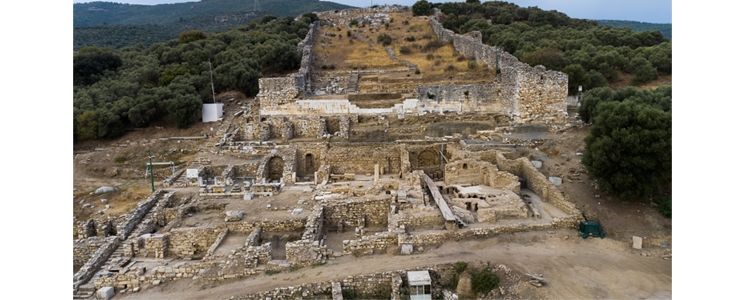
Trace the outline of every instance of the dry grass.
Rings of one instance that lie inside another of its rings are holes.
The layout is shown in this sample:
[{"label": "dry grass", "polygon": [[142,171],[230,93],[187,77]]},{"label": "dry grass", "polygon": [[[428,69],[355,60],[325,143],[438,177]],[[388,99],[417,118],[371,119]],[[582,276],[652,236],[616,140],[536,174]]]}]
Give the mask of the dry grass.
[{"label": "dry grass", "polygon": [[[113,218],[123,215],[129,212],[143,199],[147,197],[151,194],[150,186],[142,178],[141,182],[131,183],[122,186],[118,186],[119,191],[107,194],[99,195],[90,195],[88,190],[95,190],[92,186],[84,189],[80,187],[76,186],[78,190],[74,196],[75,201],[73,207],[73,211],[74,217],[78,220],[87,220],[99,211],[104,209],[106,205],[110,205],[110,208],[104,210],[102,215],[104,220],[108,217]],[[81,199],[93,206],[88,208],[83,208],[83,204],[80,203]],[[101,199],[107,199],[106,203],[101,202]]]},{"label": "dry grass", "polygon": [[[384,79],[394,80],[403,79],[412,80],[420,83],[442,81],[471,82],[490,81],[494,79],[495,74],[482,67],[472,70],[468,69],[468,59],[461,60],[451,44],[447,44],[424,51],[424,46],[437,40],[427,17],[413,17],[410,12],[390,14],[394,22],[389,24],[388,29],[384,26],[347,27],[339,28],[323,27],[317,43],[317,54],[316,65],[319,69],[322,65],[334,65],[337,70],[380,68],[396,68],[403,65],[392,61],[382,45],[376,42],[379,34],[386,34],[394,38],[391,46],[399,59],[418,65],[421,74],[391,74],[381,75],[380,82]],[[351,30],[352,38],[347,37],[347,30]],[[373,83],[379,83],[378,78],[372,78]],[[401,51],[402,47],[409,51]],[[430,54],[433,58],[427,59]]]},{"label": "dry grass", "polygon": [[[377,34],[369,32],[369,27],[354,27],[350,28],[345,26],[338,31],[335,29],[323,27],[317,40],[316,45],[317,54],[316,59],[316,66],[320,68],[323,65],[334,65],[338,69],[357,69],[376,68],[390,66],[394,64],[388,56],[383,46],[376,42]],[[346,33],[348,30],[352,32],[352,37],[347,37]],[[337,33],[333,36],[326,33]]]}]

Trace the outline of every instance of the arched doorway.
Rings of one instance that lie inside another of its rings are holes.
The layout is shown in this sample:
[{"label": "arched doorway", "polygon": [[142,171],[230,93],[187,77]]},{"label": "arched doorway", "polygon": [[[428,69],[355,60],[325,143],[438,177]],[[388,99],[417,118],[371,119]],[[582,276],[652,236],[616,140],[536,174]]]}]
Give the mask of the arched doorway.
[{"label": "arched doorway", "polygon": [[277,156],[270,158],[267,164],[267,180],[270,182],[278,181],[278,182],[282,180],[283,175],[284,163],[283,159]]},{"label": "arched doorway", "polygon": [[425,149],[418,154],[416,158],[416,164],[413,169],[422,170],[430,177],[435,180],[439,180],[443,179],[443,171],[441,161],[440,153],[432,149]]},{"label": "arched doorway", "polygon": [[440,163],[440,161],[439,154],[432,150],[428,149],[423,151],[418,155],[418,166],[423,168],[428,167],[439,167]]}]

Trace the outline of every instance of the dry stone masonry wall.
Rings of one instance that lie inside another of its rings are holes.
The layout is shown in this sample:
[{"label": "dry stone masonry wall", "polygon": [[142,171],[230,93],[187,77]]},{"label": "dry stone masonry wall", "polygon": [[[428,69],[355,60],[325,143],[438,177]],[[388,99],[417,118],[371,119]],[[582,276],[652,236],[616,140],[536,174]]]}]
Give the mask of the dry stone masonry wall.
[{"label": "dry stone masonry wall", "polygon": [[309,30],[306,36],[297,46],[297,51],[302,55],[300,69],[296,72],[284,77],[262,78],[259,79],[259,92],[257,96],[261,108],[273,107],[290,102],[300,95],[310,89],[310,80],[312,72],[313,58],[313,45],[315,40],[315,36],[319,26],[318,21],[313,23],[309,26]]},{"label": "dry stone masonry wall", "polygon": [[515,57],[502,49],[483,44],[480,33],[474,32],[466,35],[456,34],[451,30],[445,29],[438,19],[440,13],[437,9],[434,16],[429,19],[433,30],[440,40],[453,43],[454,48],[460,53],[486,65],[489,69],[497,71],[497,76],[492,84],[496,86],[493,90],[502,97],[501,102],[510,115],[514,117],[514,122],[531,124],[538,123],[551,125],[565,123],[567,118],[566,103],[568,84],[567,75],[561,72],[548,70],[541,66],[532,67],[525,63],[521,62]]}]

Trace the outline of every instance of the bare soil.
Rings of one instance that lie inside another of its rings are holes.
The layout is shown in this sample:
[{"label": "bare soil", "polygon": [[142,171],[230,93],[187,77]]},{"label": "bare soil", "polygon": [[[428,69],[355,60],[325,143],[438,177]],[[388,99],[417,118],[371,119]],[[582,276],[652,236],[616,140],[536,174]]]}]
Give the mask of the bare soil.
[{"label": "bare soil", "polygon": [[423,254],[409,256],[379,255],[359,257],[345,256],[329,261],[326,265],[300,269],[294,272],[271,275],[262,275],[233,281],[217,286],[202,285],[196,281],[185,279],[145,290],[141,293],[117,296],[122,299],[227,299],[232,296],[254,293],[284,286],[294,286],[304,283],[336,280],[353,275],[396,270],[459,261],[482,261],[506,265],[521,273],[542,273],[549,283],[544,287],[521,286],[519,292],[521,299],[590,299],[603,298],[618,299],[671,298],[671,261],[661,257],[661,253],[653,253],[648,256],[641,255],[639,250],[634,250],[624,243],[609,238],[581,240],[574,231],[556,231],[551,233],[537,232],[501,236],[493,239],[446,243],[441,248],[431,249]]},{"label": "bare soil", "polygon": [[541,170],[546,176],[558,176],[563,178],[563,184],[558,188],[583,211],[589,219],[594,219],[600,221],[604,227],[609,237],[627,242],[631,240],[632,236],[640,236],[646,238],[645,243],[667,249],[671,247],[672,221],[663,216],[653,207],[643,202],[637,201],[626,201],[612,197],[598,190],[594,181],[590,178],[581,162],[581,156],[577,153],[582,153],[585,148],[584,140],[588,133],[588,127],[573,129],[561,134],[557,134],[553,142],[547,142],[532,152],[531,158],[546,157]]}]

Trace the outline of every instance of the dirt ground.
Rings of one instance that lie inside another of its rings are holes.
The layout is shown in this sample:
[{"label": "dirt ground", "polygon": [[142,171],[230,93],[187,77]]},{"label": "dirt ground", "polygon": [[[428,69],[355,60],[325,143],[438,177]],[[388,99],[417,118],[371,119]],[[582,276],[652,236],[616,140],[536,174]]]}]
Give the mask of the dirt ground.
[{"label": "dirt ground", "polygon": [[630,249],[627,244],[609,238],[583,240],[577,237],[575,231],[556,231],[551,233],[535,232],[502,236],[487,240],[475,240],[456,243],[451,242],[422,254],[407,256],[380,255],[359,257],[346,256],[330,261],[325,265],[300,269],[294,272],[257,276],[210,287],[203,286],[189,279],[182,280],[149,289],[139,293],[117,296],[118,299],[227,299],[232,296],[269,290],[277,287],[339,279],[352,275],[396,270],[440,263],[485,261],[504,264],[519,272],[542,273],[549,284],[541,288],[525,286],[519,290],[519,297],[527,299],[637,299],[667,299],[671,297],[672,262],[655,253],[645,257],[637,250]]},{"label": "dirt ground", "polygon": [[585,148],[584,138],[588,135],[588,128],[576,128],[563,133],[556,134],[554,142],[547,142],[531,152],[531,158],[542,158],[543,154],[547,156],[543,164],[542,172],[548,176],[558,176],[563,178],[563,184],[558,188],[583,211],[589,219],[595,219],[600,221],[611,238],[627,242],[634,236],[646,238],[644,243],[665,249],[670,249],[672,242],[671,236],[672,230],[671,220],[663,216],[653,207],[638,201],[625,201],[611,197],[599,191],[581,163],[581,156],[577,153],[582,153]]},{"label": "dirt ground", "polygon": [[[145,166],[150,153],[155,157],[153,161],[174,161],[178,169],[196,157],[223,158],[202,150],[221,137],[216,134],[224,122],[206,123],[197,122],[187,129],[180,129],[164,124],[155,125],[145,128],[131,131],[116,139],[81,142],[74,145],[73,174],[74,197],[73,208],[74,220],[86,220],[92,216],[102,219],[115,218],[127,213],[151,193],[150,182],[144,178]],[[225,104],[225,112],[233,114],[240,106],[252,101],[239,92],[226,92],[218,95],[217,99]],[[171,170],[166,167],[159,167],[154,170],[157,183],[171,174]],[[111,186],[117,188],[117,192],[100,195],[90,194],[100,186]],[[160,140],[160,138],[198,136],[208,135],[209,139],[193,140]]]}]

